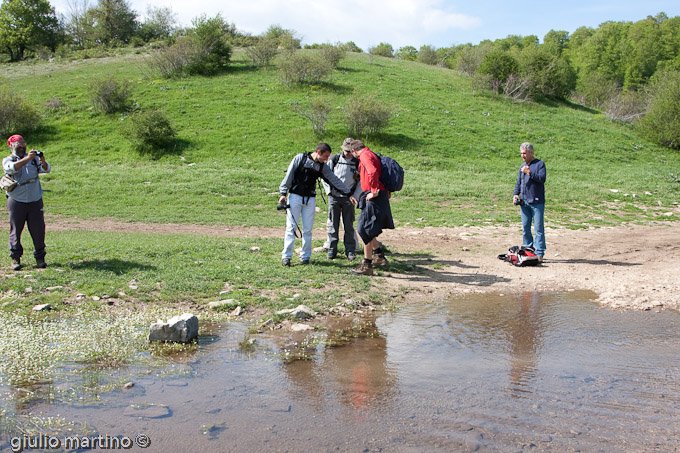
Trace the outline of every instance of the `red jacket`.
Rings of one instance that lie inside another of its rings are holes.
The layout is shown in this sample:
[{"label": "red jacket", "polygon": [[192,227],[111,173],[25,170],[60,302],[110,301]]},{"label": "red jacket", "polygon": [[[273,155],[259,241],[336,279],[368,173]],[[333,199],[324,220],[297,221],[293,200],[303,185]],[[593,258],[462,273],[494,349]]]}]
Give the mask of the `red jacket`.
[{"label": "red jacket", "polygon": [[360,163],[359,167],[361,187],[363,192],[370,190],[375,193],[378,190],[384,191],[386,189],[379,179],[382,171],[379,157],[367,147],[360,152],[358,159]]}]

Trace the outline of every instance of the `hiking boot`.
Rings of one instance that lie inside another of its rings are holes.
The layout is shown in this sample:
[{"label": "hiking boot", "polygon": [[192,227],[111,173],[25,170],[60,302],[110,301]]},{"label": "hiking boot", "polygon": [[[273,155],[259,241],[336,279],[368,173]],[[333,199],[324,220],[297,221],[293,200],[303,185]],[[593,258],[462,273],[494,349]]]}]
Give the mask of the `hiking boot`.
[{"label": "hiking boot", "polygon": [[291,260],[288,258],[283,258],[282,261],[282,265],[286,267],[290,267],[291,265]]},{"label": "hiking boot", "polygon": [[332,260],[336,259],[337,253],[333,252],[329,252],[327,255],[327,259]]},{"label": "hiking boot", "polygon": [[347,259],[350,261],[352,261],[356,259],[356,254],[353,252],[348,252],[347,255]]},{"label": "hiking boot", "polygon": [[12,258],[12,270],[16,270],[14,271],[20,270],[22,266],[19,258]]},{"label": "hiking boot", "polygon": [[36,259],[37,267],[38,268],[42,269],[47,268],[47,265],[44,259]]},{"label": "hiking boot", "polygon": [[303,265],[308,265],[310,264],[310,260],[308,259],[304,259],[306,260],[302,260],[301,263]]},{"label": "hiking boot", "polygon": [[372,276],[373,274],[373,267],[371,263],[372,262],[367,262],[363,260],[362,261],[359,267],[355,269],[350,270],[349,273],[355,275],[363,275]]},{"label": "hiking boot", "polygon": [[372,266],[375,267],[382,267],[387,265],[388,263],[387,259],[385,258],[384,254],[375,254],[375,255],[372,261]]}]

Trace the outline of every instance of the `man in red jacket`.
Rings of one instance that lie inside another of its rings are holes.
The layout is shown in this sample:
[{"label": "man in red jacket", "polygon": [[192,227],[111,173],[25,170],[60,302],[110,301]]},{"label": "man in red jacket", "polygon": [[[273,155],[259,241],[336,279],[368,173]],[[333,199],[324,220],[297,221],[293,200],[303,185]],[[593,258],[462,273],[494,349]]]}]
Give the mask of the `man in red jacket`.
[{"label": "man in red jacket", "polygon": [[350,145],[353,156],[359,160],[360,181],[362,193],[358,205],[361,210],[357,224],[357,231],[364,244],[364,259],[358,268],[350,271],[350,273],[360,275],[373,275],[373,268],[387,265],[387,261],[377,239],[384,229],[394,229],[394,225],[389,200],[390,194],[379,180],[382,170],[379,157],[359,140],[354,140]]}]

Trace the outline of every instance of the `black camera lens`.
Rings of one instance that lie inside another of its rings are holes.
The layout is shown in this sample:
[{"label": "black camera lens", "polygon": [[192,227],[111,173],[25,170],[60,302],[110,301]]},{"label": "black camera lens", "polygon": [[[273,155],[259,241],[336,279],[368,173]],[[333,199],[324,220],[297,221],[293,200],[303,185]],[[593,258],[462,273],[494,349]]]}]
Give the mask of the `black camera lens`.
[{"label": "black camera lens", "polygon": [[39,157],[43,155],[43,152],[38,150],[36,150],[36,155]]}]

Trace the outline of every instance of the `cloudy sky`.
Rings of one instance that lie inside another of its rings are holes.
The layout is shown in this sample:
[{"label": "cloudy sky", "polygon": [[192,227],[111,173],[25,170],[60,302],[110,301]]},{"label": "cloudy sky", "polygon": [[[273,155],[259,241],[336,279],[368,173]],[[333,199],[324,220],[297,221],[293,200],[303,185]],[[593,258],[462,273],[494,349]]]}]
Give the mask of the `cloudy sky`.
[{"label": "cloudy sky", "polygon": [[[560,2],[526,0],[520,3],[503,0],[478,1],[448,0],[207,0],[127,0],[143,21],[148,5],[170,7],[176,14],[181,25],[190,25],[191,19],[203,13],[211,17],[219,13],[230,23],[234,23],[239,30],[256,35],[262,33],[273,23],[296,31],[304,44],[317,43],[331,43],[353,41],[364,50],[381,42],[390,43],[395,50],[405,45],[442,47],[466,43],[476,44],[485,39],[493,40],[511,35],[536,35],[541,39],[551,29],[572,32],[580,26],[596,27],[604,21],[636,21],[663,11],[670,17],[680,15],[680,0],[575,0]],[[50,0],[58,13],[67,13],[70,4],[85,0]],[[97,0],[89,0],[90,5],[96,5]]]}]

